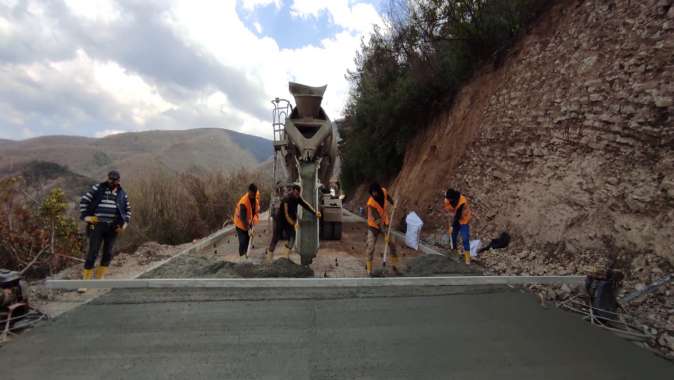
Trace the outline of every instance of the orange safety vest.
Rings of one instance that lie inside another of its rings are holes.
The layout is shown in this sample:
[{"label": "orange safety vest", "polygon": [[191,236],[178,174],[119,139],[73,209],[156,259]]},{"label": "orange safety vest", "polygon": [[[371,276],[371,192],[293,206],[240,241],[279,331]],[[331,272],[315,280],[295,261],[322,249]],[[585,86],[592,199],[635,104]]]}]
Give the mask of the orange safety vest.
[{"label": "orange safety vest", "polygon": [[[457,204],[456,207],[452,207],[449,201],[445,198],[444,201],[444,208],[450,212],[448,213],[454,214],[458,209],[461,205],[464,205],[462,215],[459,221],[460,224],[465,225],[469,223],[471,218],[471,213],[469,208],[467,199],[465,196],[461,195]],[[449,227],[451,231],[451,220]]]},{"label": "orange safety vest", "polygon": [[255,214],[253,215],[251,202],[247,191],[240,199],[235,208],[234,221],[237,228],[244,230],[248,230],[248,226],[244,224],[240,214],[240,206],[244,205],[249,222],[250,224],[252,220],[252,225],[258,224],[259,220],[259,191],[256,195],[256,203]]},{"label": "orange safety vest", "polygon": [[382,187],[384,198],[384,204],[383,208],[371,195],[367,201],[368,217],[368,226],[372,227],[376,229],[380,228],[375,219],[376,218],[372,214],[371,208],[374,208],[378,213],[385,226],[389,226],[389,219],[387,211],[388,199],[388,194],[386,189]]}]

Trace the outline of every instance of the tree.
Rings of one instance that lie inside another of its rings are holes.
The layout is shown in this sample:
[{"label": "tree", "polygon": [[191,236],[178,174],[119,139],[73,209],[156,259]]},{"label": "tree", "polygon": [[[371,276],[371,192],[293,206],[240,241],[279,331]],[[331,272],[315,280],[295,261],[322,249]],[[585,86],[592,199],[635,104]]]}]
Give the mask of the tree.
[{"label": "tree", "polygon": [[367,41],[363,41],[355,61],[356,68],[346,74],[352,86],[345,111],[345,118],[350,127],[348,133],[344,135],[344,158],[342,170],[342,182],[348,191],[361,183],[371,180],[384,181],[399,172],[408,143],[427,125],[434,114],[450,105],[461,87],[482,64],[489,62],[500,63],[499,58],[515,41],[525,27],[533,22],[552,1],[548,0],[514,0],[510,1],[490,0],[391,0],[386,31],[376,27]]},{"label": "tree", "polygon": [[61,189],[53,189],[39,206],[34,205],[38,201],[25,192],[25,182],[22,177],[9,177],[0,179],[0,266],[24,272],[30,271],[36,274],[41,274],[58,270],[62,265],[58,259],[59,255],[77,256],[80,251],[80,242],[74,220],[66,216],[67,205],[65,201],[65,197]]}]

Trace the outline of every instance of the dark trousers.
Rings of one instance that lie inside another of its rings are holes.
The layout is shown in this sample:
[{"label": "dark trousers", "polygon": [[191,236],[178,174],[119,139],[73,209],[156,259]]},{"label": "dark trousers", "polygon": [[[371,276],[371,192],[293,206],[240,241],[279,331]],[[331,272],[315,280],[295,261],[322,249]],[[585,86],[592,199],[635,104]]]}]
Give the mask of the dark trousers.
[{"label": "dark trousers", "polygon": [[278,241],[283,239],[284,235],[288,237],[288,247],[292,247],[294,243],[295,237],[295,228],[285,221],[285,219],[280,219],[274,218],[274,228],[271,241],[269,247],[269,251],[274,251]]},{"label": "dark trousers", "polygon": [[250,239],[250,237],[249,232],[236,227],[236,230],[239,243],[239,254],[240,256],[244,256],[247,252]]},{"label": "dark trousers", "polygon": [[112,249],[117,236],[116,227],[113,223],[95,223],[89,234],[89,248],[84,267],[86,269],[92,269],[94,266],[102,243],[103,246],[103,252],[100,264],[102,266],[109,266],[112,256]]},{"label": "dark trousers", "polygon": [[459,234],[461,235],[464,251],[470,251],[470,229],[468,224],[462,224],[457,228],[452,229],[451,239],[452,245],[451,249],[456,249],[457,245],[457,241]]}]

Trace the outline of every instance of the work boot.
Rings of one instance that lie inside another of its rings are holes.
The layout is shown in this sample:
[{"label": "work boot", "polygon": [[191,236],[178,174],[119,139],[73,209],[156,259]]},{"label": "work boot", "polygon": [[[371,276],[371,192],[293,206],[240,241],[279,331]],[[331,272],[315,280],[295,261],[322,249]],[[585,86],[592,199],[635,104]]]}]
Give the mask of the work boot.
[{"label": "work boot", "polygon": [[464,260],[466,265],[470,265],[471,261],[470,251],[466,251],[462,254],[464,255]]},{"label": "work boot", "polygon": [[108,268],[108,266],[104,266],[100,265],[102,266],[97,267],[95,271],[95,279],[103,279],[107,272]]},{"label": "work boot", "polygon": [[372,274],[372,260],[368,260],[366,266],[366,268],[367,274],[371,276]]},{"label": "work boot", "polygon": [[[84,269],[82,273],[82,279],[85,280],[91,280],[93,276],[93,269]],[[87,289],[85,288],[79,288],[78,291],[80,293],[85,293]]]},{"label": "work boot", "polygon": [[273,261],[273,251],[269,249],[266,250],[265,259],[271,262]]}]

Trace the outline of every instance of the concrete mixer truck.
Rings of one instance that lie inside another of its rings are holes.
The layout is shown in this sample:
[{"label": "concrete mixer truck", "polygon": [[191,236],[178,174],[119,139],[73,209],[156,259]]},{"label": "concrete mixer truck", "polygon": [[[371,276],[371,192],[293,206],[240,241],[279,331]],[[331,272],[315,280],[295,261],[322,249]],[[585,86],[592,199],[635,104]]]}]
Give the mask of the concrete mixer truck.
[{"label": "concrete mixer truck", "polygon": [[322,217],[320,221],[300,207],[298,211],[299,227],[293,248],[300,255],[303,266],[311,264],[319,248],[320,240],[340,240],[342,233],[342,197],[339,183],[340,163],[338,148],[339,137],[337,127],[329,118],[321,106],[322,98],[327,86],[313,87],[291,82],[288,87],[295,101],[294,107],[289,100],[277,98],[273,100],[273,140],[274,152],[273,175],[276,188],[272,195],[272,207],[278,207],[285,188],[293,184],[299,184],[302,189],[302,196],[313,208],[321,211]]}]

